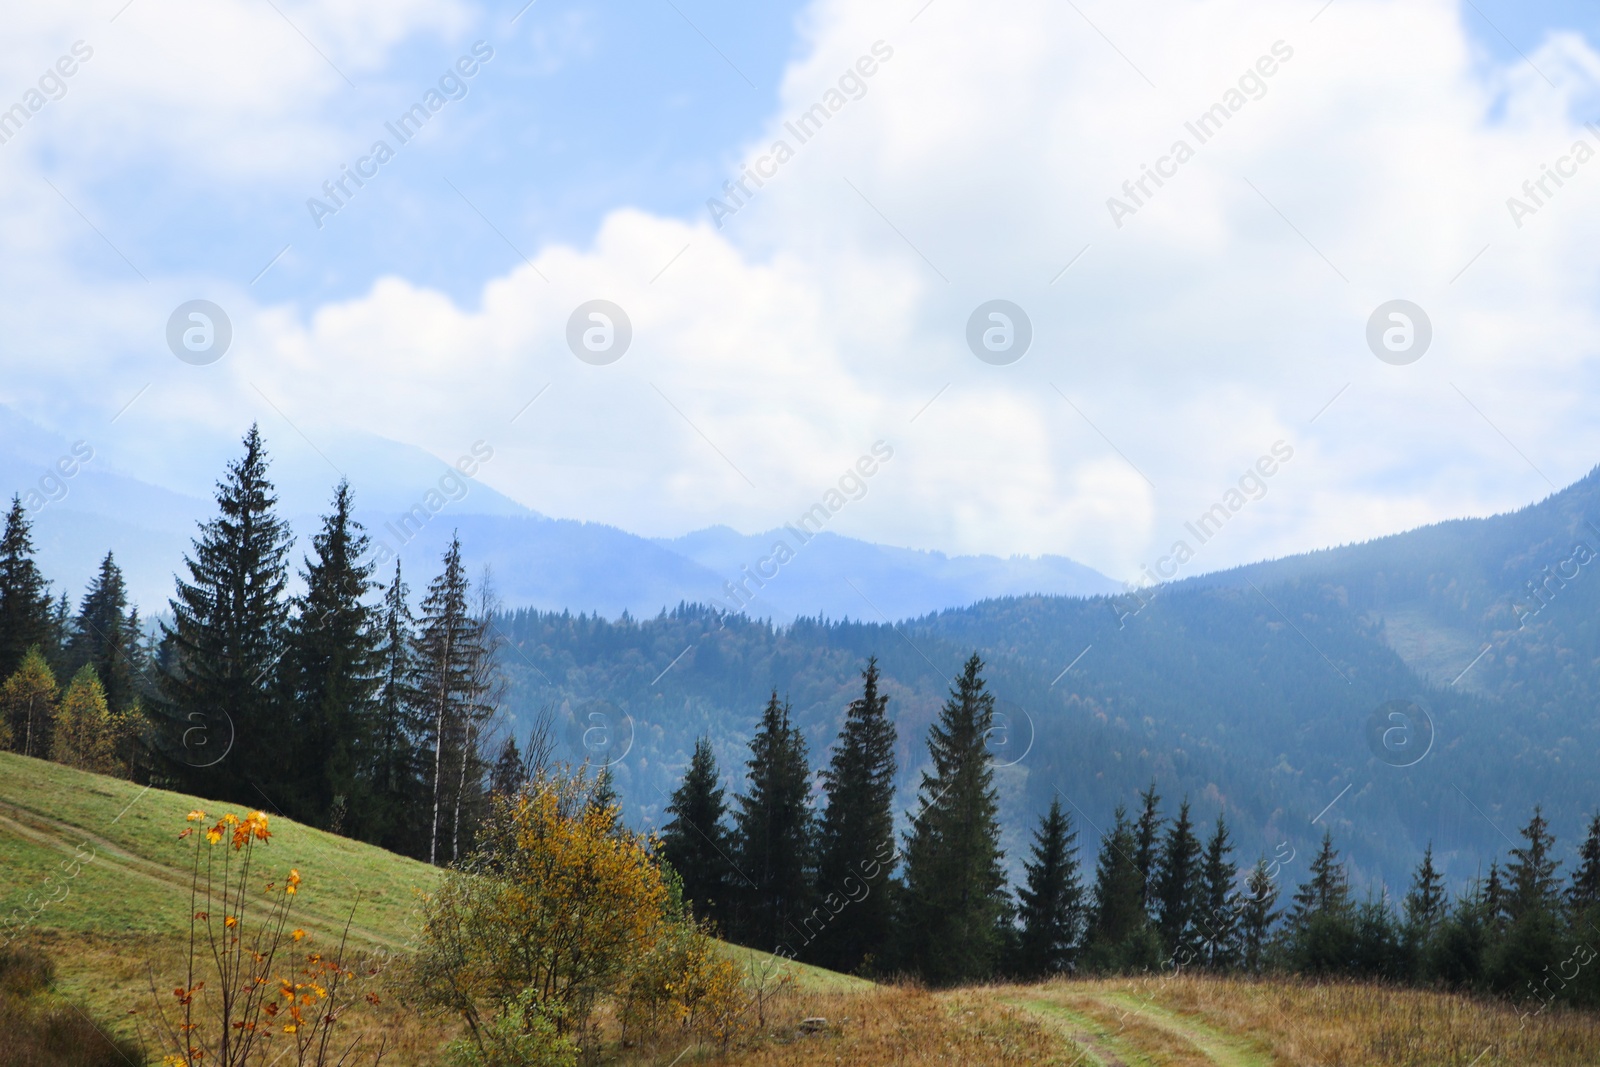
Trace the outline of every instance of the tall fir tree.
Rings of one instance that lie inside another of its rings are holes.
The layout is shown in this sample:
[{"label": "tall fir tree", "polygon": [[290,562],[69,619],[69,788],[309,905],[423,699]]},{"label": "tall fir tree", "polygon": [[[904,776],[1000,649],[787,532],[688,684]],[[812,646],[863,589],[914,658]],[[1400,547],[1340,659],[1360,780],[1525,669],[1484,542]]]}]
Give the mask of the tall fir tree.
[{"label": "tall fir tree", "polygon": [[834,970],[851,974],[882,958],[892,933],[893,905],[887,886],[897,858],[893,812],[896,730],[887,714],[888,696],[879,692],[879,670],[874,656],[863,671],[863,695],[850,703],[829,767],[822,772],[827,805],[820,824],[817,894],[835,915],[814,945],[811,959]]},{"label": "tall fir tree", "polygon": [[1001,922],[1007,908],[993,761],[985,742],[994,717],[994,701],[981,675],[983,662],[975,652],[965,665],[927,738],[934,773],[922,772],[919,793],[920,809],[914,819],[905,849],[906,868],[902,928],[906,963],[932,985],[944,985],[983,978],[994,972],[1002,942]]},{"label": "tall fir tree", "polygon": [[1153,780],[1148,788],[1140,794],[1141,811],[1135,831],[1136,848],[1132,855],[1140,876],[1139,897],[1141,906],[1152,916],[1156,915],[1157,907],[1155,881],[1159,859],[1160,833],[1165,821],[1160,813],[1159,806],[1161,798],[1156,791],[1156,784]]},{"label": "tall fir tree", "polygon": [[185,560],[190,580],[179,579],[171,605],[173,620],[163,631],[170,642],[163,679],[165,748],[186,786],[199,794],[255,807],[264,801],[276,807],[290,773],[286,758],[290,740],[275,674],[284,650],[289,607],[285,594],[292,537],[288,525],[276,515],[274,488],[268,477],[268,458],[258,428],[253,424],[243,440],[244,456],[229,465],[217,488],[218,516],[203,525]]},{"label": "tall fir tree", "polygon": [[1145,881],[1138,863],[1138,833],[1136,824],[1129,820],[1126,808],[1118,804],[1111,830],[1103,834],[1098,853],[1089,929],[1085,941],[1085,963],[1091,971],[1116,973],[1151,969],[1159,965],[1161,945],[1142,900]]},{"label": "tall fir tree", "polygon": [[0,686],[0,713],[9,722],[12,748],[24,755],[44,759],[51,755],[58,685],[54,674],[37,645],[27,650],[22,661]]},{"label": "tall fir tree", "polygon": [[1212,834],[1207,842],[1201,868],[1199,903],[1196,925],[1198,961],[1211,970],[1226,971],[1237,966],[1240,917],[1240,903],[1235,885],[1239,870],[1231,858],[1233,847],[1224,816],[1219,814]]},{"label": "tall fir tree", "polygon": [[1536,806],[1529,822],[1520,832],[1525,843],[1510,850],[1510,858],[1506,870],[1507,879],[1506,910],[1507,918],[1513,923],[1536,912],[1544,913],[1557,911],[1560,895],[1556,872],[1561,863],[1553,857],[1555,842],[1540,807]]},{"label": "tall fir tree", "polygon": [[734,846],[725,824],[727,806],[710,740],[699,738],[680,786],[674,791],[666,810],[673,817],[663,828],[661,840],[662,855],[681,878],[684,896],[696,915],[723,926],[731,915],[730,900],[736,881],[730,856]]},{"label": "tall fir tree", "polygon": [[1443,876],[1434,864],[1430,840],[1414,874],[1411,886],[1403,902],[1406,931],[1418,944],[1426,941],[1446,914],[1448,902]]},{"label": "tall fir tree", "polygon": [[381,642],[377,649],[379,668],[370,762],[367,774],[372,802],[372,820],[368,827],[369,839],[389,849],[419,858],[426,858],[424,801],[428,796],[424,759],[417,742],[423,731],[418,719],[419,695],[414,684],[413,648],[415,641],[407,588],[397,559],[392,580],[384,590],[380,622]]},{"label": "tall fir tree", "polygon": [[1574,915],[1581,915],[1600,904],[1600,813],[1596,813],[1591,818],[1585,839],[1579,850],[1579,863],[1574,872],[1572,885],[1568,892],[1568,904]]},{"label": "tall fir tree", "polygon": [[301,574],[305,591],[295,599],[296,612],[289,624],[281,677],[292,710],[294,774],[283,805],[287,813],[305,822],[330,829],[337,809],[345,833],[367,838],[378,822],[369,774],[377,715],[376,698],[382,681],[378,611],[365,601],[373,588],[371,563],[363,560],[370,541],[353,515],[353,498],[348,483],[342,480],[335,489],[331,509],[312,540],[313,556],[306,556]]},{"label": "tall fir tree", "polygon": [[490,711],[483,702],[487,689],[482,669],[488,654],[484,621],[472,614],[468,581],[462,561],[459,537],[454,535],[444,557],[442,572],[431,584],[421,607],[422,617],[414,649],[414,688],[422,715],[431,811],[427,817],[427,855],[430,863],[453,862],[461,856],[460,828],[462,807],[471,808],[481,785],[483,766],[477,750],[477,736]]},{"label": "tall fir tree", "polygon": [[1022,977],[1035,978],[1065,973],[1073,967],[1085,920],[1084,890],[1079,879],[1076,830],[1056,797],[1034,834],[1030,860],[1024,863],[1025,883],[1018,891],[1021,928],[1015,969]]},{"label": "tall fir tree", "polygon": [[1280,892],[1265,858],[1260,858],[1247,879],[1244,897],[1240,903],[1239,920],[1239,945],[1240,963],[1249,974],[1259,973],[1263,967],[1265,951],[1273,927],[1281,916],[1281,912],[1275,908]]},{"label": "tall fir tree", "polygon": [[92,665],[102,685],[109,709],[128,709],[137,694],[135,671],[139,669],[138,655],[139,637],[136,613],[129,613],[124,578],[111,553],[107,552],[84,597],[68,638],[64,660],[67,669],[75,673],[85,665]]},{"label": "tall fir tree", "polygon": [[1482,895],[1482,911],[1487,926],[1498,932],[1503,931],[1506,924],[1509,905],[1509,894],[1498,861],[1491,861],[1489,873],[1483,884]]},{"label": "tall fir tree", "polygon": [[736,927],[744,944],[773,951],[786,944],[797,954],[821,931],[805,925],[814,871],[814,819],[809,803],[810,774],[804,737],[792,723],[789,705],[773,691],[750,745],[751,757],[747,764],[748,791],[739,797],[735,823],[735,862],[747,881]]},{"label": "tall fir tree", "polygon": [[14,496],[0,538],[0,678],[9,678],[19,667],[30,648],[37,646],[48,660],[55,646],[53,608],[48,586],[35,561],[30,521],[19,496]]},{"label": "tall fir tree", "polygon": [[1309,866],[1310,876],[1295,893],[1290,921],[1296,928],[1304,928],[1317,916],[1342,914],[1350,909],[1348,874],[1332,844],[1331,830],[1326,830],[1317,855]]},{"label": "tall fir tree", "polygon": [[1157,926],[1162,938],[1164,952],[1173,965],[1180,968],[1192,965],[1198,960],[1199,947],[1194,926],[1202,888],[1201,845],[1194,832],[1188,799],[1184,799],[1180,805],[1178,816],[1168,829],[1158,859],[1153,895],[1157,911]]}]

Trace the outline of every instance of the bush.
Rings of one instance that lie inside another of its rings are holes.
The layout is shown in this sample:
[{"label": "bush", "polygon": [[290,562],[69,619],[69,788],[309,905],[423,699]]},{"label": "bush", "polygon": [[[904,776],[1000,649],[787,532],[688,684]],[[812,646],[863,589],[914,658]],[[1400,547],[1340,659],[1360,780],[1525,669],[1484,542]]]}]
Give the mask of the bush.
[{"label": "bush", "polygon": [[476,1039],[462,1038],[451,1043],[447,1049],[454,1067],[576,1067],[578,1048],[559,1032],[559,1026],[541,1010],[537,991],[529,988],[504,1007],[499,1015],[482,1028]]},{"label": "bush", "polygon": [[137,1044],[111,1037],[81,1009],[49,993],[55,971],[49,959],[31,949],[0,950],[0,1037],[4,1043],[0,1058],[10,1067],[140,1067],[145,1059]]}]

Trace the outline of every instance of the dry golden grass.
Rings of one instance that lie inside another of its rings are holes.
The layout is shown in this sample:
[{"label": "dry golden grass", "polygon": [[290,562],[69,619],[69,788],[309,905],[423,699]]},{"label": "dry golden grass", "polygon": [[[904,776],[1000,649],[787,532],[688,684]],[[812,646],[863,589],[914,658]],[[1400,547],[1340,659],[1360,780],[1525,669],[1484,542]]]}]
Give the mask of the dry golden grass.
[{"label": "dry golden grass", "polygon": [[[1024,995],[1054,1003],[1077,1004],[1091,999],[1109,1007],[1141,1009],[1154,1018],[1175,1018],[1196,1030],[1202,1046],[1208,1035],[1227,1035],[1240,1064],[1252,1062],[1251,1051],[1265,1054],[1253,1062],[1332,1067],[1533,1067],[1589,1067],[1600,1062],[1600,1017],[1582,1012],[1555,1011],[1523,1020],[1511,1005],[1461,996],[1350,983],[1322,983],[1300,980],[1245,981],[1186,976],[1097,982],[1062,982],[1029,988]],[[1227,1063],[1229,1058],[1214,1054],[1210,1062]]]},{"label": "dry golden grass", "polygon": [[[732,1067],[788,1067],[801,1064],[894,1065],[898,1067],[957,1067],[961,1065],[1005,1067],[1068,1067],[1074,1057],[1045,1024],[981,991],[937,994],[909,987],[875,987],[863,992],[789,993],[770,1011],[766,1031],[721,1059],[706,1050],[697,1062],[725,1063]],[[812,1034],[801,1033],[800,1023],[807,1018],[827,1018],[828,1028]]]}]

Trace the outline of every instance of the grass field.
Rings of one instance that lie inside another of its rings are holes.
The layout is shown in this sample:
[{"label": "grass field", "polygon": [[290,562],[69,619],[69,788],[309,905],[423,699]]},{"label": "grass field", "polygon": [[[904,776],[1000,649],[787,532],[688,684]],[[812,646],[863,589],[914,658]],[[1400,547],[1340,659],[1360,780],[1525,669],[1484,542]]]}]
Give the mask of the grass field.
[{"label": "grass field", "polygon": [[[1374,1067],[1380,1065],[1571,1067],[1600,1063],[1600,1018],[1558,1011],[1522,1021],[1510,1006],[1461,997],[1349,984],[1169,977],[985,987],[940,993],[884,986],[790,963],[788,992],[769,1008],[762,1034],[721,1061],[709,1050],[666,1046],[628,1049],[624,1063],[657,1065],[720,1062],[746,1067],[824,1064],[882,1067],[964,1064],[1147,1067],[1166,1065]],[[219,815],[227,806],[0,752],[0,939],[43,949],[57,962],[60,992],[86,1006],[114,1032],[132,1034],[130,1011],[149,1005],[152,976],[163,989],[180,967],[188,882],[178,835],[194,807]],[[414,935],[420,898],[437,883],[438,871],[419,863],[282,819],[273,819],[274,838],[262,853],[276,871],[297,867],[304,878],[295,923],[320,937],[335,938],[354,906],[351,939],[358,949],[404,952]],[[452,1030],[444,1023],[419,1019],[400,999],[388,999],[368,1024],[390,1038],[389,1065],[435,1064]],[[765,956],[730,946],[729,951],[758,964]],[[826,1018],[827,1025],[799,1026],[806,1018]]]}]

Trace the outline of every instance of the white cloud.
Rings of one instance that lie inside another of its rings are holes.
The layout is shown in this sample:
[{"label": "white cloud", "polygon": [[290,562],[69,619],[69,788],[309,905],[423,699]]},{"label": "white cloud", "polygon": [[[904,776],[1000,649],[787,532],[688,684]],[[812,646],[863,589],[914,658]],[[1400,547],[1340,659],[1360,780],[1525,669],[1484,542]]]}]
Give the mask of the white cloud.
[{"label": "white cloud", "polygon": [[[1554,35],[1523,65],[1496,67],[1472,47],[1454,3],[1343,1],[1310,22],[1320,5],[1144,4],[1017,2],[1005,8],[938,0],[910,23],[905,5],[819,0],[805,22],[812,50],[790,68],[771,125],[729,158],[729,178],[785,138],[797,153],[720,231],[706,214],[673,220],[618,206],[587,248],[549,247],[485,287],[475,308],[394,277],[349,301],[263,309],[235,289],[237,352],[196,374],[150,344],[181,286],[84,280],[62,265],[78,219],[31,185],[17,221],[41,267],[8,271],[10,307],[37,340],[59,327],[74,361],[16,375],[15,396],[73,394],[110,411],[144,381],[156,383],[121,425],[129,452],[158,453],[180,419],[230,436],[248,412],[282,426],[262,392],[313,439],[319,427],[351,425],[452,454],[483,436],[505,449],[487,478],[533,508],[662,535],[721,521],[751,531],[792,518],[878,437],[897,449],[868,499],[839,516],[839,532],[944,551],[1061,552],[1129,578],[1280,438],[1297,457],[1194,566],[1202,569],[1389,532],[1401,525],[1515,505],[1549,490],[1516,448],[1559,485],[1587,471],[1596,458],[1594,266],[1600,159],[1588,163],[1518,229],[1504,203],[1579,138],[1600,144],[1570,116],[1596,97],[1600,57],[1578,36]],[[117,103],[85,92],[69,125],[120,158],[135,137],[217,136],[238,171],[281,161],[291,138],[344,143],[350,132],[326,117],[338,78],[267,10],[209,15],[199,6],[178,26],[156,6],[127,13],[138,46],[95,71]],[[321,13],[290,7],[357,70],[381,78],[386,51],[414,30],[461,31],[470,15],[416,4],[402,10],[351,1]],[[967,314],[995,296],[1021,303],[1034,321],[1034,348],[1013,367],[982,365],[964,347]],[[1381,365],[1364,346],[1365,319],[1379,302],[1405,296],[1433,318],[1434,348],[1411,367]],[[593,297],[617,301],[634,321],[633,349],[609,368],[580,364],[564,346],[567,315]],[[894,50],[865,88],[803,146],[785,129],[881,39]],[[1105,203],[1182,138],[1196,154],[1116,228]],[[1205,145],[1185,130],[1280,43],[1273,74]],[[65,27],[40,15],[29,48]],[[231,61],[247,42],[274,63]],[[548,382],[550,390],[513,425],[509,419]],[[98,309],[92,324],[68,319],[84,303]]]}]

